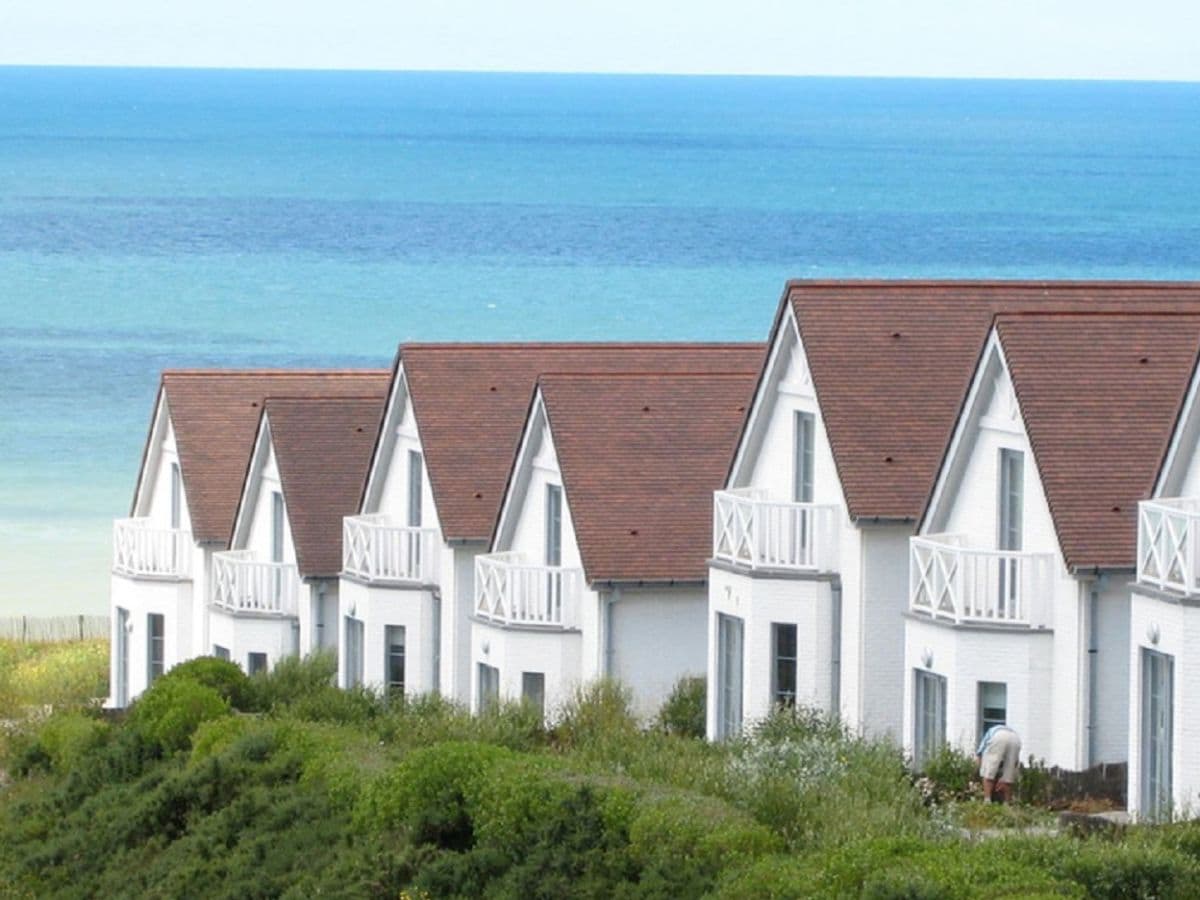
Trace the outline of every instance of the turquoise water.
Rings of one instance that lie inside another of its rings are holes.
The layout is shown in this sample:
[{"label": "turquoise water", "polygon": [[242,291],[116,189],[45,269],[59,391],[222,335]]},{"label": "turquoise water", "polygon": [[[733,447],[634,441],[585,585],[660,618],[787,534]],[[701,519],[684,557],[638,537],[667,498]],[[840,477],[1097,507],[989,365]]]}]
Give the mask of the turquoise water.
[{"label": "turquoise water", "polygon": [[160,368],[199,365],[387,365],[398,341],[409,339],[756,339],[765,336],[785,278],[810,276],[1085,277],[1200,279],[1200,85],[1168,84],[38,69],[0,69],[0,574],[0,614],[105,610],[110,519],[127,511]]}]

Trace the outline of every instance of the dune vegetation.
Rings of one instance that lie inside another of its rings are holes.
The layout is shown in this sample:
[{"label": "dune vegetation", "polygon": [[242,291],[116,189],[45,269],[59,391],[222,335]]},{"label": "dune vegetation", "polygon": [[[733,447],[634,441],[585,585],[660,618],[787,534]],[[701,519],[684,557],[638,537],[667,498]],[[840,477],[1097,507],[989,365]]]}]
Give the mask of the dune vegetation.
[{"label": "dune vegetation", "polygon": [[[1034,810],[985,808],[964,789],[962,760],[949,755],[931,777],[915,779],[894,744],[857,737],[819,715],[802,710],[781,712],[735,742],[715,746],[698,739],[703,683],[683,683],[654,723],[637,723],[620,686],[603,682],[578,693],[547,728],[531,708],[510,705],[477,717],[440,698],[391,699],[332,687],[330,658],[286,661],[269,674],[248,678],[234,665],[210,658],[185,663],[161,679],[120,719],[68,702],[51,716],[29,722],[10,739],[4,764],[13,780],[0,794],[0,882],[15,896],[536,898],[825,897],[1190,897],[1200,892],[1200,825],[1185,823],[1086,838],[1021,827],[1048,821]],[[987,839],[965,826],[986,824]]]}]

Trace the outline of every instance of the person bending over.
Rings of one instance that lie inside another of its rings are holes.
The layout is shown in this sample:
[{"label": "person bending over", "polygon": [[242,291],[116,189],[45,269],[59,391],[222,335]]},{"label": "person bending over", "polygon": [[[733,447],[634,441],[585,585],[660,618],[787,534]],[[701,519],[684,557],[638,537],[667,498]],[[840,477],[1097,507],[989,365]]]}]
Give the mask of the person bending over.
[{"label": "person bending over", "polygon": [[1020,738],[1014,729],[1005,725],[995,725],[988,729],[981,740],[977,752],[976,758],[983,784],[984,802],[991,802],[994,791],[1003,803],[1010,802],[1012,795],[1012,787],[1016,779],[1021,745]]}]

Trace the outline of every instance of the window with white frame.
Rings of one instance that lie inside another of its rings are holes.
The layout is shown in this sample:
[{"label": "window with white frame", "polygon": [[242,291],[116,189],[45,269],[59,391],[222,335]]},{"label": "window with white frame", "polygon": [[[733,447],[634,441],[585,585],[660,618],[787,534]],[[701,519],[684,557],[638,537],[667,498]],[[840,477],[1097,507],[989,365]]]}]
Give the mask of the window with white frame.
[{"label": "window with white frame", "polygon": [[[1001,449],[999,456],[997,547],[1003,551],[1021,551],[1023,540],[1023,453],[1017,450]],[[1019,560],[1011,557],[999,559],[999,611],[1003,612],[1019,601]]]},{"label": "window with white frame", "polygon": [[797,411],[794,415],[794,450],[793,473],[793,501],[799,503],[811,503],[813,499],[814,417],[811,413]]},{"label": "window with white frame", "polygon": [[404,626],[390,625],[385,627],[385,681],[388,695],[404,696],[405,688],[406,642],[406,631]]},{"label": "window with white frame", "polygon": [[347,615],[344,620],[346,647],[346,687],[352,687],[362,684],[364,680],[364,659],[363,655],[364,639],[364,622]]},{"label": "window with white frame", "polygon": [[422,523],[423,469],[423,461],[421,453],[415,450],[408,450],[408,495],[407,524],[412,527],[419,527]]},{"label": "window with white frame", "polygon": [[796,702],[797,682],[797,628],[796,624],[772,623],[771,628],[772,661],[771,676],[771,691],[772,705],[776,707],[794,707]]},{"label": "window with white frame", "polygon": [[247,659],[247,674],[252,675],[267,671],[268,665],[268,657],[266,653],[262,652],[249,652]]},{"label": "window with white frame", "polygon": [[978,682],[978,741],[991,727],[1007,724],[1007,687],[1006,683],[990,682]]},{"label": "window with white frame", "polygon": [[522,699],[536,709],[544,718],[545,712],[545,675],[541,672],[522,672]]},{"label": "window with white frame", "polygon": [[744,623],[742,619],[718,613],[717,620],[718,655],[717,664],[717,737],[721,739],[731,738],[740,734],[742,726],[743,646]]},{"label": "window with white frame", "polygon": [[148,634],[148,684],[152,682],[164,673],[165,661],[165,623],[163,614],[149,614],[147,618]]},{"label": "window with white frame", "polygon": [[478,663],[478,696],[477,713],[483,713],[495,708],[499,703],[499,668],[482,663]]}]

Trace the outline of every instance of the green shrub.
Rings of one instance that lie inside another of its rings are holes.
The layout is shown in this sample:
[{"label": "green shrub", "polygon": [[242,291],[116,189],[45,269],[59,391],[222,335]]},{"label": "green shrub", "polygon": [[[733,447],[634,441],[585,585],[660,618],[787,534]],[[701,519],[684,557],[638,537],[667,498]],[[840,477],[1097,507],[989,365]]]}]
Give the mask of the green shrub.
[{"label": "green shrub", "polygon": [[1020,803],[1032,805],[1050,805],[1054,796],[1054,777],[1044,760],[1031,756],[1028,763],[1020,767],[1017,781],[1014,787],[1015,799]]},{"label": "green shrub", "polygon": [[129,723],[134,732],[149,744],[167,754],[188,749],[193,734],[202,722],[229,715],[229,703],[214,689],[184,677],[164,678],[156,680],[133,704],[129,717]]},{"label": "green shrub", "polygon": [[212,688],[229,703],[234,710],[249,711],[252,703],[249,679],[239,666],[231,661],[205,655],[185,661],[174,667],[162,677],[170,679],[184,678]]},{"label": "green shrub", "polygon": [[110,730],[108,725],[94,717],[77,712],[53,714],[38,730],[37,738],[53,768],[59,771],[69,771],[83,758],[106,741]]},{"label": "green shrub", "polygon": [[371,829],[380,830],[404,828],[416,844],[427,843],[446,849],[463,850],[474,844],[474,830],[468,808],[468,797],[478,796],[479,786],[498,762],[512,758],[508,751],[492,745],[460,742],[440,744],[412,752],[396,768],[373,783],[367,791],[359,812],[359,820]]},{"label": "green shrub", "polygon": [[654,798],[645,798],[639,805],[629,827],[630,855],[640,869],[639,882],[647,894],[664,897],[699,896],[712,888],[724,868],[742,866],[755,857],[781,849],[781,841],[766,828],[739,811],[716,799],[683,794],[675,794]]},{"label": "green shrub", "polygon": [[330,651],[322,651],[303,657],[287,657],[280,659],[270,671],[257,673],[249,679],[250,699],[253,709],[266,712],[294,704],[317,695],[323,695],[334,686],[337,669],[336,655]]},{"label": "green shrub", "polygon": [[1073,851],[1059,856],[1053,865],[1056,873],[1081,885],[1089,898],[1104,898],[1108,900],[1136,900],[1143,898],[1196,897],[1200,892],[1200,870],[1194,861],[1181,853],[1166,847],[1116,847],[1104,841],[1091,841],[1073,846]]},{"label": "green shrub", "polygon": [[706,736],[706,678],[702,676],[687,676],[678,680],[658,714],[657,720],[659,727],[669,734],[702,739]]},{"label": "green shrub", "polygon": [[614,680],[602,679],[576,688],[560,710],[552,734],[562,747],[571,748],[623,739],[638,732],[638,723],[632,711],[632,695],[629,689]]},{"label": "green shrub", "polygon": [[496,761],[489,769],[487,777],[477,781],[466,800],[476,839],[516,860],[532,841],[532,833],[578,790],[578,785],[570,783],[548,757],[513,757]]},{"label": "green shrub", "polygon": [[75,708],[93,705],[107,695],[109,668],[108,640],[103,639],[37,644],[0,641],[0,718],[15,718],[24,714],[28,708],[48,706],[56,709]]},{"label": "green shrub", "polygon": [[922,773],[927,780],[926,791],[936,803],[950,799],[967,799],[975,793],[974,787],[978,782],[978,766],[974,757],[949,744],[943,744],[926,762],[922,769]]}]

